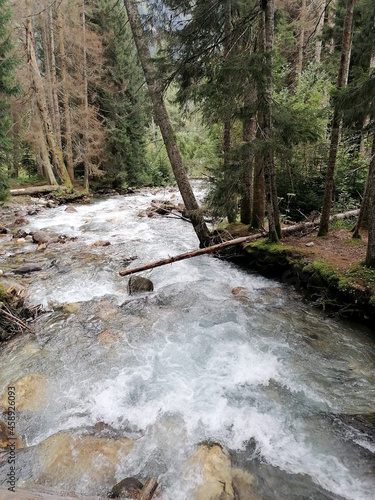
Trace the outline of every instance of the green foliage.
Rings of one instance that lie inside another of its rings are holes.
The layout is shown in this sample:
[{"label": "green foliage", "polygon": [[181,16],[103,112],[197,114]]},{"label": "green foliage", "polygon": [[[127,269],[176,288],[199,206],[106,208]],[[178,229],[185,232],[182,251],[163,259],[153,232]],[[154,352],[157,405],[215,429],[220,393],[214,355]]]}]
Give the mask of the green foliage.
[{"label": "green foliage", "polygon": [[[13,142],[10,134],[11,126],[11,120],[9,114],[10,107],[7,98],[17,93],[18,89],[14,82],[14,71],[19,61],[14,57],[13,50],[13,44],[10,35],[10,30],[11,12],[8,6],[8,0],[0,0],[0,167],[7,166],[12,163],[12,148]],[[1,173],[1,181],[0,193],[6,192],[6,183],[3,179],[5,176],[4,169]]]}]

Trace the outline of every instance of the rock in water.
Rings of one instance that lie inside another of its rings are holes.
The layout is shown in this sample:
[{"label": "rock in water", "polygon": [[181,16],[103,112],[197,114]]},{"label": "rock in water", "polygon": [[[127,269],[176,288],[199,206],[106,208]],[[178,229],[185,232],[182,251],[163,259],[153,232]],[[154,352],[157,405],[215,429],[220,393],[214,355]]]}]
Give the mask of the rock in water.
[{"label": "rock in water", "polygon": [[77,210],[72,206],[68,206],[65,210],[65,212],[72,213],[77,212]]},{"label": "rock in water", "polygon": [[16,269],[13,271],[17,274],[25,274],[42,270],[42,267],[37,264],[29,263],[31,264],[27,264]]},{"label": "rock in water", "polygon": [[122,498],[135,499],[139,499],[139,495],[143,487],[143,485],[140,481],[133,477],[129,477],[124,479],[115,485],[108,496],[110,498]]},{"label": "rock in water", "polygon": [[128,285],[128,294],[133,295],[144,292],[153,291],[154,287],[152,281],[146,278],[138,276],[134,276],[132,275],[129,280]]},{"label": "rock in water", "polygon": [[39,243],[54,243],[59,241],[59,236],[56,234],[45,232],[47,231],[39,230],[41,231],[36,231],[32,233],[33,239],[34,242]]}]

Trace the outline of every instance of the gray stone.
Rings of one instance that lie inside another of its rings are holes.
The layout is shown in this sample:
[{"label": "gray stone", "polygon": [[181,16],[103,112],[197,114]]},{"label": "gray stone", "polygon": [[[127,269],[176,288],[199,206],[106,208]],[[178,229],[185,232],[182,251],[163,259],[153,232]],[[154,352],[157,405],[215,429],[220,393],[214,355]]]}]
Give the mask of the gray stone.
[{"label": "gray stone", "polygon": [[59,241],[59,236],[55,234],[40,230],[41,231],[36,231],[32,233],[33,239],[34,242],[39,243],[51,243]]},{"label": "gray stone", "polygon": [[153,291],[154,287],[152,281],[146,278],[132,275],[129,280],[128,285],[128,294],[133,295],[144,292]]},{"label": "gray stone", "polygon": [[77,210],[72,206],[68,206],[65,210],[65,212],[72,213],[77,212]]},{"label": "gray stone", "polygon": [[42,267],[37,264],[29,263],[31,264],[27,264],[16,269],[13,271],[17,274],[25,274],[42,270]]}]

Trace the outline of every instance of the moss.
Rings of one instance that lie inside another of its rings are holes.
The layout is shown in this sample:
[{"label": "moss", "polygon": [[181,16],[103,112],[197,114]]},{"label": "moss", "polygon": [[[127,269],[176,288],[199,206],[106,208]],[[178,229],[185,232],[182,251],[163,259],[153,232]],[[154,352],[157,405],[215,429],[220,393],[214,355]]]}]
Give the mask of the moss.
[{"label": "moss", "polygon": [[5,298],[7,294],[5,289],[3,285],[1,283],[0,285],[0,297],[1,299]]},{"label": "moss", "polygon": [[357,238],[354,237],[344,242],[344,245],[351,247],[354,247],[365,246],[365,242],[360,238],[361,237]]}]

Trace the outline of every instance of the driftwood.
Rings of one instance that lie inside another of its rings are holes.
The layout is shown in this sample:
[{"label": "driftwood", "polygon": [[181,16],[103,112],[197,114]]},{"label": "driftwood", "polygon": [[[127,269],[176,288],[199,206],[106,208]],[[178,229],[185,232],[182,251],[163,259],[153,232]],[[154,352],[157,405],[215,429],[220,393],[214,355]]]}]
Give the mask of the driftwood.
[{"label": "driftwood", "polygon": [[25,188],[13,189],[10,190],[10,194],[13,196],[25,195],[29,195],[49,193],[55,191],[65,191],[69,189],[66,186],[62,185],[44,185],[42,186],[34,186]]},{"label": "driftwood", "polygon": [[[210,253],[221,250],[225,248],[255,241],[267,235],[265,232],[261,232],[255,234],[230,240],[225,242],[189,252],[158,261],[134,268],[118,272],[120,276],[126,276],[135,273],[158,267],[175,262]],[[299,232],[319,226],[320,221],[318,218],[316,221],[308,222],[292,225],[282,229],[282,236],[284,237]],[[356,216],[359,214],[359,210],[353,210],[333,216],[332,215],[331,220],[339,220]]]},{"label": "driftwood", "polygon": [[148,478],[140,493],[139,498],[139,500],[150,500],[153,496],[158,485],[158,484],[154,479],[150,478]]}]

